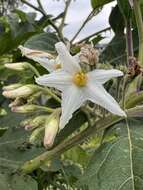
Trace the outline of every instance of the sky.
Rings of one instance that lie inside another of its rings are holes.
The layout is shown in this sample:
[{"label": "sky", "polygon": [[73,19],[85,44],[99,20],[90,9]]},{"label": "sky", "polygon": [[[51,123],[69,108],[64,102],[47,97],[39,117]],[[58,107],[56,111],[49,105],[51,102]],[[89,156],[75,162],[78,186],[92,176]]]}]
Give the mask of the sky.
[{"label": "sky", "polygon": [[[68,14],[66,18],[66,23],[68,24],[64,29],[64,34],[69,40],[73,37],[75,33],[79,28],[92,9],[90,4],[90,0],[73,0],[69,8]],[[113,2],[106,5],[104,6],[101,12],[88,23],[76,39],[76,41],[78,41],[89,35],[99,31],[109,26],[108,20],[112,7],[114,7],[116,3],[114,2]],[[49,14],[55,15],[55,16],[62,12],[64,9],[64,0],[41,0],[42,4],[45,9],[45,11]],[[103,34],[107,37],[103,40],[102,39],[102,43],[106,43],[110,41],[113,36],[113,32],[109,31]],[[27,11],[31,11],[33,10],[27,7],[25,5],[24,8]],[[29,2],[34,3],[32,4],[37,5],[36,2],[36,0],[30,0]],[[38,14],[38,17],[40,17],[40,14]]]}]

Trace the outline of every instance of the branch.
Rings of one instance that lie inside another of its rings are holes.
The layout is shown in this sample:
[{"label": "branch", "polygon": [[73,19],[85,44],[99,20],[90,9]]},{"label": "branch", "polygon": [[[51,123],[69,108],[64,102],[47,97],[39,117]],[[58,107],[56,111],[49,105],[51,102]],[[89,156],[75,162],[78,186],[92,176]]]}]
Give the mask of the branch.
[{"label": "branch", "polygon": [[83,23],[77,32],[73,37],[71,40],[71,43],[74,41],[84,27],[88,22],[89,21],[92,19],[95,14],[95,10],[92,10],[84,21]]},{"label": "branch", "polygon": [[106,31],[111,29],[111,27],[108,27],[104,29],[94,33],[84,38],[77,42],[75,43],[81,43],[88,40],[89,39],[103,32],[107,32]]},{"label": "branch", "polygon": [[38,6],[39,4],[39,8],[46,16],[47,14],[44,9],[42,5],[41,0],[37,0]]},{"label": "branch", "polygon": [[25,4],[34,9],[42,14],[42,15],[47,16],[47,14],[46,14],[39,8],[30,3],[25,0],[21,0],[21,2]]},{"label": "branch", "polygon": [[65,8],[62,20],[60,25],[59,29],[62,33],[62,29],[63,30],[66,17],[68,10],[69,7],[72,1],[73,0],[69,0],[65,2]]},{"label": "branch", "polygon": [[139,61],[142,66],[143,66],[143,51],[142,53],[143,49],[143,23],[141,9],[139,0],[133,0],[134,6],[133,5],[134,11],[134,12],[136,20],[138,32],[139,40]]}]

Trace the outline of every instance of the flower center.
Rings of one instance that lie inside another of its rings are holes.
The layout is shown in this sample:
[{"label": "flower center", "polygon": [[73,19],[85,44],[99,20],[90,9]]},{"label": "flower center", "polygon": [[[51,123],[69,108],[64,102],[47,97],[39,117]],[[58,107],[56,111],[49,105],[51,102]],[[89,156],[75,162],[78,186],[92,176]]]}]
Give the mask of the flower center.
[{"label": "flower center", "polygon": [[56,63],[58,64],[55,64],[54,68],[55,66],[55,70],[56,70],[61,68],[61,64],[60,63]]},{"label": "flower center", "polygon": [[87,81],[87,75],[86,74],[82,72],[79,72],[75,74],[73,78],[74,85],[75,83],[76,85],[81,87],[86,85]]}]

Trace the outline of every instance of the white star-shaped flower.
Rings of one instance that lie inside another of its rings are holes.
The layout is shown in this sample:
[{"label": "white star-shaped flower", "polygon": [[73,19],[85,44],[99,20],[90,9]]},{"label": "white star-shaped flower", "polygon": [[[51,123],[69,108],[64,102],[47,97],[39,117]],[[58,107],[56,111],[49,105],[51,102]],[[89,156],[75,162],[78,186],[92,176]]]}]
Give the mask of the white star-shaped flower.
[{"label": "white star-shaped flower", "polygon": [[73,113],[87,100],[89,100],[103,107],[112,113],[121,116],[126,116],[125,112],[121,109],[119,105],[111,95],[104,89],[103,84],[108,80],[114,77],[122,76],[124,74],[120,71],[115,69],[107,70],[103,70],[97,69],[87,73],[84,73],[81,68],[78,61],[73,57],[71,56],[66,47],[62,42],[58,42],[55,46],[58,53],[58,55],[62,63],[62,68],[52,72],[52,73],[41,76],[36,79],[36,82],[41,85],[57,88],[58,90],[62,91],[62,102],[61,104],[62,108],[62,112],[60,120],[60,128],[62,129],[68,122],[71,118]]}]

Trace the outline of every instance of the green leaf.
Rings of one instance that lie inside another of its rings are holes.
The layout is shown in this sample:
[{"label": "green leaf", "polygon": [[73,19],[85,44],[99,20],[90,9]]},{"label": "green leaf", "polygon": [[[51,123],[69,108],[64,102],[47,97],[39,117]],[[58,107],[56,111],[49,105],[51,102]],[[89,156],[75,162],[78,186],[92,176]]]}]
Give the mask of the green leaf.
[{"label": "green leaf", "polygon": [[118,4],[119,7],[121,12],[125,19],[126,18],[127,19],[131,17],[132,11],[132,9],[131,8],[128,0],[117,0]]},{"label": "green leaf", "polygon": [[91,4],[93,9],[96,9],[101,7],[108,3],[109,3],[115,0],[91,0]]},{"label": "green leaf", "polygon": [[12,190],[38,190],[38,186],[36,181],[29,176],[16,175],[16,174],[14,175],[10,174],[12,175],[8,174],[10,175],[6,174],[0,174],[0,189],[3,190],[9,190],[7,189]]},{"label": "green leaf", "polygon": [[85,166],[87,164],[89,156],[87,152],[81,147],[79,146],[77,146],[73,148],[64,153],[64,158],[72,161],[75,163],[82,164],[80,165]]},{"label": "green leaf", "polygon": [[100,148],[96,150],[84,174],[80,180],[80,184],[85,185],[83,186],[88,186],[89,190],[93,190],[97,189],[104,190],[142,190],[143,186],[143,131],[142,122],[130,120],[129,125],[124,124],[120,124],[116,125],[115,129],[113,129],[109,132],[116,133],[117,139],[111,143],[107,143],[103,144]]},{"label": "green leaf", "polygon": [[55,53],[55,43],[59,42],[58,41],[57,36],[53,33],[43,33],[35,35],[28,39],[24,45],[25,46],[28,48],[34,49],[41,50],[53,53]]},{"label": "green leaf", "polygon": [[23,129],[22,128],[10,127],[12,128],[8,129],[0,139],[0,169],[9,170],[14,170],[19,168],[25,161],[33,159],[35,157],[41,153],[43,153],[44,149],[42,148],[33,146],[28,143],[28,141],[29,133]]},{"label": "green leaf", "polygon": [[[124,20],[123,16],[120,11],[118,5],[116,5],[112,10],[110,15],[109,17],[109,21],[110,25],[115,33],[125,34],[124,33],[124,29],[125,27]],[[117,21],[118,19],[118,23]]]}]

